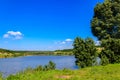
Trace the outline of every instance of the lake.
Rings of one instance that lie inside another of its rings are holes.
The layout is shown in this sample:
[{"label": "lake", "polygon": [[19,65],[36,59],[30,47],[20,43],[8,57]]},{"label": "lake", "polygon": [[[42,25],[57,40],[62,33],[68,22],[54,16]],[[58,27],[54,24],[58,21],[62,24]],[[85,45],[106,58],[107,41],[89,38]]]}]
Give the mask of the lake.
[{"label": "lake", "polygon": [[43,66],[47,64],[48,64],[49,61],[53,61],[56,65],[56,69],[61,69],[65,68],[74,69],[78,69],[78,68],[75,64],[75,60],[74,56],[25,56],[23,57],[9,58],[1,58],[0,61],[0,72],[2,72],[3,76],[7,76],[11,74],[14,74],[27,68],[27,67],[31,67],[34,68],[40,65],[44,65]]}]

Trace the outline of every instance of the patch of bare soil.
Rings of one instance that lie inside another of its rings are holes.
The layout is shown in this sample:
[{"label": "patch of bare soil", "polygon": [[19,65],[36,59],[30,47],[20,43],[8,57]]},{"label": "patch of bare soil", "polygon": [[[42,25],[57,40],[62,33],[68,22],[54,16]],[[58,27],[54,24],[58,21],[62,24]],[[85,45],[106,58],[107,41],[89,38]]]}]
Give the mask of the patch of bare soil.
[{"label": "patch of bare soil", "polygon": [[73,76],[67,75],[57,75],[56,78],[65,79],[69,79]]}]

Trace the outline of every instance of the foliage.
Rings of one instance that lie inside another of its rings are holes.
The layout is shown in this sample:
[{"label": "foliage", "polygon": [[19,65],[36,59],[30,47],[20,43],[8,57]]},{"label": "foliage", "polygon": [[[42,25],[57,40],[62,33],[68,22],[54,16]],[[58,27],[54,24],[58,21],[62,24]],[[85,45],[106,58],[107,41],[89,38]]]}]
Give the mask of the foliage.
[{"label": "foliage", "polygon": [[2,80],[2,73],[0,73],[0,80]]},{"label": "foliage", "polygon": [[94,35],[95,36],[100,40],[102,39],[106,39],[111,38],[120,39],[120,0],[105,0],[104,3],[98,3],[94,9],[94,16],[91,22],[91,26],[92,32]]},{"label": "foliage", "polygon": [[91,26],[93,27],[91,27],[93,35],[97,37],[101,42],[101,46],[105,49],[102,49],[101,54],[99,55],[101,59],[102,62],[100,63],[103,65],[105,65],[109,63],[120,63],[120,0],[106,0],[102,3],[97,4],[95,8],[94,9],[94,14],[93,18],[91,22]]},{"label": "foliage", "polygon": [[44,68],[40,65],[38,66],[33,70],[38,71],[42,71],[43,69]]},{"label": "foliage", "polygon": [[64,49],[62,50],[56,50],[54,51],[54,55],[75,55],[73,53],[73,49]]},{"label": "foliage", "polygon": [[40,71],[34,71],[32,72],[28,71],[30,72],[19,73],[15,75],[11,75],[6,78],[5,80],[119,80],[120,78],[120,64],[110,64],[106,66],[100,66],[90,67],[78,70],[66,70],[68,69],[62,70],[56,70]]},{"label": "foliage", "polygon": [[104,60],[106,59],[106,61],[105,61],[102,61],[102,64],[106,64],[106,63],[107,60],[107,65],[109,63],[120,63],[120,39],[114,39],[110,38],[112,39],[102,40],[102,45],[100,45],[104,47],[104,48],[101,53],[100,56],[102,60],[105,59]]},{"label": "foliage", "polygon": [[43,67],[44,72],[45,71],[50,70],[55,70],[56,66],[56,64],[51,61],[49,61],[49,63]]},{"label": "foliage", "polygon": [[12,53],[12,51],[11,50],[3,49],[0,48],[0,52],[3,53]]},{"label": "foliage", "polygon": [[[56,64],[54,62],[51,61],[49,61],[49,63],[46,65],[45,66],[42,66],[40,65],[36,67],[35,69],[33,69],[33,70],[35,70],[35,71],[48,71],[48,70],[55,70],[56,69]],[[31,70],[32,70],[32,69]]]},{"label": "foliage", "polygon": [[74,50],[72,49],[65,49],[61,50],[55,50],[57,53],[57,51],[66,52],[70,52]]},{"label": "foliage", "polygon": [[95,63],[97,55],[97,52],[95,51],[97,51],[93,40],[90,38],[88,38],[84,40],[81,38],[77,37],[74,41],[73,45],[74,47],[74,51],[73,51],[75,55],[76,60],[76,64],[82,68],[89,66],[91,66]]}]

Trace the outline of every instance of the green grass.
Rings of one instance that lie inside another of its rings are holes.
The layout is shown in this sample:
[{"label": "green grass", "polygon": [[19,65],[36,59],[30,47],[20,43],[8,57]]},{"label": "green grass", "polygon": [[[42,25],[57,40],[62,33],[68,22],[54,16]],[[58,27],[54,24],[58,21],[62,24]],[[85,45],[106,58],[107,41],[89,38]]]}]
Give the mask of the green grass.
[{"label": "green grass", "polygon": [[[66,70],[68,69],[60,70],[55,70],[43,71],[33,70],[29,69],[24,71],[25,72],[21,72],[15,75],[12,75],[6,78],[5,80],[120,80],[120,64],[110,64],[106,66],[100,66],[90,67],[78,70]],[[2,78],[0,79],[1,80],[2,80]]]}]

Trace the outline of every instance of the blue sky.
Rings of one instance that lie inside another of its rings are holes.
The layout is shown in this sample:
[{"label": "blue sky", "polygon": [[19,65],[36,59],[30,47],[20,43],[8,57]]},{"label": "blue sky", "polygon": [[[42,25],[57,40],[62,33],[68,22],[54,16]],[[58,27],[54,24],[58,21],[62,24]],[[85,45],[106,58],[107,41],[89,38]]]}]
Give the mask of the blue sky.
[{"label": "blue sky", "polygon": [[94,13],[93,12],[94,6],[99,2],[103,2],[103,0],[90,0],[92,1],[86,0],[0,0],[0,48],[3,48],[15,50],[54,50],[59,49],[72,48],[72,43],[75,37],[79,36],[83,38],[90,37],[94,39],[94,40],[98,40],[92,35],[91,31],[90,26],[90,21],[92,18]]}]

